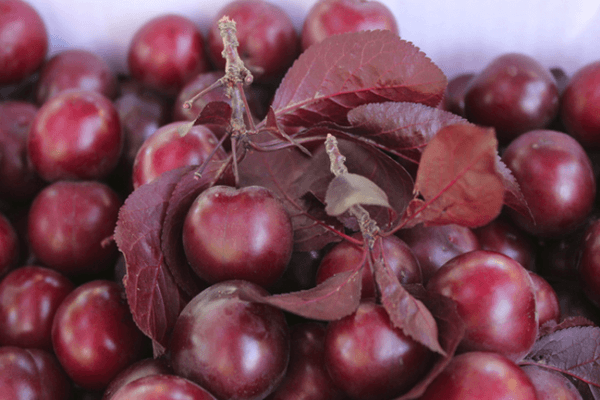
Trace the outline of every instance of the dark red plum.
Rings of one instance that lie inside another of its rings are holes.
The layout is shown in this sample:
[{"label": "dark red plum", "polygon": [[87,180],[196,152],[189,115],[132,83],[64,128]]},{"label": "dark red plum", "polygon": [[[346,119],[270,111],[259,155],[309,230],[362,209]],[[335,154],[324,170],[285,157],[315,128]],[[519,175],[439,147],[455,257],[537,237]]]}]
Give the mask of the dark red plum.
[{"label": "dark red plum", "polygon": [[192,20],[183,16],[174,14],[164,14],[156,17],[144,23],[135,33],[129,45],[127,56],[127,63],[130,75],[135,79],[147,86],[171,96],[175,96],[184,85],[198,74],[209,70],[209,63],[205,53],[205,45],[204,38],[200,30]]},{"label": "dark red plum", "polygon": [[44,188],[35,198],[30,208],[28,224],[28,234],[30,247],[35,256],[46,266],[59,271],[69,276],[89,276],[106,270],[114,265],[117,257],[117,248],[113,241],[109,240],[114,231],[122,201],[108,185],[95,181],[57,181]]},{"label": "dark red plum", "polygon": [[178,376],[167,374],[158,374],[144,377],[129,383],[117,391],[111,398],[114,400],[179,400],[183,399],[198,400],[218,400],[203,388],[193,382]]},{"label": "dark red plum", "polygon": [[30,399],[61,400],[69,399],[72,391],[72,384],[53,354],[47,351],[38,349],[28,349],[12,346],[1,346],[0,351],[0,391],[2,398],[20,400]]},{"label": "dark red plum", "polygon": [[508,53],[495,58],[480,72],[471,80],[466,91],[464,100],[466,117],[474,123],[495,128],[499,143],[508,143],[523,133],[532,130],[546,128],[557,115],[559,106],[559,95],[555,80],[549,70],[541,65],[536,59],[521,53]]},{"label": "dark red plum", "polygon": [[596,181],[590,159],[580,144],[573,138],[565,133],[549,130],[533,130],[523,134],[510,143],[502,155],[502,159],[515,177],[532,214],[533,220],[508,208],[508,214],[516,224],[530,234],[540,237],[556,237],[568,234],[584,223],[592,211],[596,193]]},{"label": "dark red plum", "polygon": [[35,72],[41,66],[45,59],[49,48],[49,38],[45,23],[35,9],[25,1],[19,0],[0,0],[0,7],[0,86],[19,82]]},{"label": "dark red plum", "polygon": [[197,275],[210,284],[233,279],[246,280],[267,288],[274,284],[282,275],[291,257],[293,246],[293,231],[291,219],[282,202],[268,189],[258,186],[249,186],[238,189],[225,186],[213,186],[200,194],[190,208],[184,220],[182,237],[185,254],[191,267]]},{"label": "dark red plum", "polygon": [[253,75],[255,82],[277,83],[300,53],[300,47],[299,38],[291,19],[283,9],[275,3],[263,0],[235,0],[229,2],[217,12],[210,25],[207,37],[208,53],[212,62],[217,69],[223,70],[225,66],[225,60],[222,55],[223,47],[223,40],[219,31],[218,22],[224,15],[236,22],[237,38],[239,43],[238,52],[242,60]]},{"label": "dark red plum", "polygon": [[354,313],[341,319],[329,322],[326,330],[324,359],[326,367],[334,383],[353,399],[370,400],[394,398],[409,390],[430,368],[433,354],[429,349],[404,334],[401,330],[394,327],[386,311],[382,306],[370,301],[363,301]]},{"label": "dark red plum", "polygon": [[65,90],[75,89],[98,92],[111,99],[117,94],[117,78],[109,65],[104,59],[92,52],[84,49],[67,49],[56,54],[46,61],[41,69],[36,91],[36,100],[38,104],[42,104],[48,99]]},{"label": "dark red plum", "polygon": [[334,384],[325,367],[324,360],[326,325],[321,323],[313,322],[302,322],[291,327],[291,343],[289,364],[284,379],[274,392],[265,399],[268,400],[293,400],[297,399],[310,400],[341,400],[346,398],[345,394]]},{"label": "dark red plum", "polygon": [[0,213],[0,278],[4,276],[16,267],[20,256],[20,242],[18,234],[13,225],[7,217]]},{"label": "dark red plum", "polygon": [[305,50],[312,45],[320,42],[327,37],[337,34],[367,30],[384,29],[399,34],[399,28],[395,17],[389,8],[381,2],[373,0],[369,1],[363,0],[318,0],[309,10],[304,20],[301,35],[301,41],[302,49]]},{"label": "dark red plum", "polygon": [[218,140],[212,130],[207,125],[197,125],[193,127],[183,137],[178,130],[186,125],[185,121],[176,121],[163,126],[150,135],[141,145],[134,159],[132,177],[134,189],[152,181],[165,172],[179,167],[191,165],[201,165],[210,157],[211,161],[206,167],[202,174],[215,176],[221,164],[217,164],[228,156],[222,147],[217,148]]},{"label": "dark red plum", "polygon": [[586,150],[600,150],[600,60],[586,65],[579,69],[569,80],[561,98],[560,118],[568,133],[578,140]]},{"label": "dark red plum", "polygon": [[458,348],[459,352],[476,351],[492,351],[500,353],[517,362],[528,353],[537,338],[538,330],[538,317],[536,306],[534,286],[527,270],[511,258],[500,253],[482,250],[476,250],[458,256],[444,264],[427,283],[427,289],[450,298],[456,302],[459,314],[465,323],[466,333]]},{"label": "dark red plum", "polygon": [[290,345],[289,330],[283,312],[269,305],[245,301],[240,293],[253,291],[263,295],[267,294],[264,289],[250,282],[237,280],[218,283],[211,286],[200,293],[187,304],[178,318],[172,333],[170,348],[171,363],[176,374],[197,383],[221,399],[252,400],[263,399],[277,387],[285,375],[289,359]]},{"label": "dark red plum", "polygon": [[33,121],[28,137],[27,148],[29,157],[37,173],[44,179],[50,182],[62,179],[81,180],[102,179],[108,176],[116,166],[121,155],[123,144],[122,128],[116,108],[108,98],[97,92],[77,90],[68,90],[58,94],[42,105]]},{"label": "dark red plum", "polygon": [[560,373],[549,369],[532,365],[526,365],[521,367],[530,379],[536,390],[537,396],[537,400],[583,400],[581,395],[575,386],[567,377]]},{"label": "dark red plum", "polygon": [[79,386],[88,390],[103,390],[123,370],[142,358],[147,346],[146,338],[137,327],[133,320],[123,292],[117,283],[103,280],[93,280],[79,286],[68,295],[57,309],[52,327],[52,343],[56,356],[70,378]]},{"label": "dark red plum", "polygon": [[467,399],[488,400],[539,400],[534,386],[525,372],[512,361],[497,353],[489,352],[468,352],[454,357],[447,367],[433,381],[419,400],[463,400]]},{"label": "dark red plum", "polygon": [[44,267],[28,265],[15,269],[0,281],[0,346],[15,346],[23,348],[38,348],[52,352],[51,330],[53,319],[56,311],[64,299],[76,286],[66,277],[58,272]]},{"label": "dark red plum", "polygon": [[421,268],[424,283],[426,283],[441,266],[451,259],[458,255],[481,248],[476,236],[470,228],[454,224],[449,225],[425,227],[421,225],[408,229],[398,231],[397,235],[409,246],[416,257]]},{"label": "dark red plum", "polygon": [[123,370],[113,379],[104,392],[102,400],[111,400],[121,388],[131,382],[148,376],[159,375],[165,375],[172,374],[172,370],[168,366],[167,362],[163,359],[157,358],[145,358],[130,365],[130,366]]},{"label": "dark red plum", "polygon": [[[376,298],[377,292],[372,272],[366,261],[367,249],[357,246],[347,241],[343,241],[333,247],[322,259],[316,274],[316,284],[321,283],[335,274],[355,269],[363,265],[361,299]],[[422,283],[422,276],[419,263],[409,246],[396,236],[388,236],[381,239],[381,245],[383,249],[383,259],[386,264],[402,284]],[[376,245],[376,257],[381,253],[379,245]],[[355,238],[362,238],[359,233]]]}]

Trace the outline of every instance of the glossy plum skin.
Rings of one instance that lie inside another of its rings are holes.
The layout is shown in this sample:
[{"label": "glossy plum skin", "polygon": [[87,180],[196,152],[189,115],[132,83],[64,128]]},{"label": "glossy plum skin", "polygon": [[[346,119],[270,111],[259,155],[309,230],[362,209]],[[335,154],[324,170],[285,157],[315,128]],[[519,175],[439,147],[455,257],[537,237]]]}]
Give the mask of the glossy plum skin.
[{"label": "glossy plum skin", "polygon": [[222,55],[223,47],[223,41],[218,26],[219,20],[225,15],[236,22],[237,36],[239,44],[238,51],[239,55],[253,75],[255,81],[271,83],[280,79],[299,54],[299,38],[291,19],[283,9],[275,3],[262,0],[235,0],[228,3],[217,12],[210,25],[207,38],[209,56],[216,69],[223,70],[225,66],[225,60]]},{"label": "glossy plum skin", "polygon": [[454,224],[449,225],[425,227],[421,225],[408,229],[400,230],[397,234],[412,250],[418,261],[422,271],[423,283],[427,282],[443,264],[458,255],[481,248],[480,247],[477,237],[470,228]]},{"label": "glossy plum skin", "polygon": [[51,332],[52,322],[56,311],[64,299],[75,287],[69,279],[56,271],[44,267],[28,265],[16,269],[12,271],[0,281],[0,346],[17,346],[23,348],[38,348],[52,352]]},{"label": "glossy plum skin", "polygon": [[533,130],[525,133],[511,142],[502,155],[502,159],[513,174],[517,181],[530,209],[535,222],[509,209],[508,214],[518,226],[534,236],[543,237],[554,237],[566,235],[585,222],[593,207],[596,193],[596,181],[591,161],[585,151],[576,140],[564,133],[551,130]]},{"label": "glossy plum skin", "polygon": [[268,189],[257,186],[249,186],[238,189],[225,186],[213,186],[200,194],[189,209],[184,221],[182,237],[185,254],[191,267],[197,275],[209,283],[213,283],[233,279],[244,279],[266,288],[274,284],[282,275],[290,260],[293,248],[293,230],[290,216],[279,199]]},{"label": "glossy plum skin", "polygon": [[516,226],[509,220],[505,218],[497,218],[483,227],[472,230],[477,237],[481,249],[500,252],[512,258],[523,266],[529,270],[535,270],[535,243],[530,236]]},{"label": "glossy plum skin", "polygon": [[57,181],[44,188],[35,198],[30,208],[28,224],[28,234],[31,249],[37,258],[46,266],[61,272],[69,276],[94,274],[105,270],[113,265],[117,256],[117,248],[113,241],[102,243],[113,234],[122,200],[108,185],[95,181]]},{"label": "glossy plum skin", "polygon": [[[363,265],[361,299],[375,298],[376,290],[372,272],[366,263],[366,250],[347,241],[343,241],[333,247],[322,259],[316,274],[316,284],[321,283],[337,273],[354,270]],[[409,246],[396,236],[387,236],[382,238],[380,244],[375,246],[376,258],[383,247],[383,257],[386,264],[394,273],[401,284],[422,283],[422,276],[419,263]],[[360,238],[360,234],[354,237]]]},{"label": "glossy plum skin", "polygon": [[449,80],[444,96],[443,105],[443,109],[465,118],[465,96],[468,85],[475,76],[475,73],[464,73],[456,76]]},{"label": "glossy plum skin", "polygon": [[172,370],[168,366],[166,361],[162,359],[146,358],[132,364],[128,367],[120,372],[111,382],[106,389],[103,394],[102,400],[111,400],[120,389],[127,384],[136,380],[147,376],[172,374]]},{"label": "glossy plum skin", "polygon": [[326,38],[335,34],[380,29],[389,30],[399,35],[399,29],[395,17],[389,8],[379,1],[351,0],[320,0],[311,7],[305,17],[301,33],[301,42],[302,50],[306,50],[310,46],[321,41]]},{"label": "glossy plum skin", "polygon": [[40,16],[34,8],[26,2],[21,0],[0,0],[0,86],[19,82],[35,72],[43,63],[49,49],[49,39],[46,27]]},{"label": "glossy plum skin", "polygon": [[20,400],[30,399],[61,400],[69,399],[72,391],[72,384],[62,369],[56,358],[52,353],[38,349],[25,349],[13,346],[2,346],[0,350],[0,391],[3,399]]},{"label": "glossy plum skin", "polygon": [[297,399],[308,400],[341,400],[346,398],[346,394],[334,384],[325,367],[324,360],[326,325],[313,321],[294,324],[290,330],[290,359],[286,374],[282,382],[273,393],[268,396],[265,400],[293,400]]},{"label": "glossy plum skin", "polygon": [[4,276],[17,266],[20,254],[20,244],[18,235],[13,225],[5,215],[0,214],[0,278]]},{"label": "glossy plum skin", "polygon": [[134,323],[123,292],[117,283],[105,280],[92,280],[79,286],[66,297],[57,310],[53,321],[51,337],[56,356],[66,372],[75,383],[85,389],[92,390],[103,390],[119,372],[142,358],[147,345],[145,337]]},{"label": "glossy plum skin", "polygon": [[[180,167],[190,165],[202,165],[216,148],[218,141],[212,130],[207,125],[196,125],[186,134],[182,137],[177,129],[186,125],[184,121],[176,121],[163,126],[150,135],[141,145],[134,159],[132,177],[134,189],[152,181],[165,172]],[[221,165],[217,162],[223,160],[228,156],[222,148],[218,148],[211,159],[215,161],[208,164],[203,173],[215,175]]]},{"label": "glossy plum skin", "polygon": [[537,338],[538,330],[538,318],[533,284],[527,270],[511,258],[500,253],[482,250],[476,250],[456,257],[444,264],[428,282],[427,289],[450,298],[456,301],[458,313],[464,320],[467,332],[459,345],[458,351],[492,351],[500,353],[517,362],[528,353]]},{"label": "glossy plum skin", "polygon": [[577,276],[582,289],[586,295],[596,306],[600,306],[600,220],[594,220],[586,230],[581,248],[581,256],[577,270]]},{"label": "glossy plum skin", "polygon": [[36,89],[36,100],[38,104],[42,104],[48,99],[65,90],[76,89],[99,92],[108,98],[114,98],[117,92],[117,78],[106,61],[94,53],[84,49],[67,49],[51,57],[42,67]]},{"label": "glossy plum skin", "polygon": [[488,400],[537,400],[535,388],[525,372],[516,364],[498,353],[488,352],[471,352],[455,356],[443,371],[433,381],[419,400],[463,400],[467,399]]},{"label": "glossy plum skin", "polygon": [[568,133],[574,137],[588,150],[600,150],[600,60],[584,66],[577,71],[569,80],[561,98],[560,118]]},{"label": "glossy plum skin", "polygon": [[583,400],[581,395],[577,389],[569,379],[565,376],[558,372],[548,369],[532,365],[526,365],[521,367],[522,369],[527,375],[536,389],[537,400]]},{"label": "glossy plum skin", "polygon": [[209,70],[209,65],[205,52],[204,38],[198,27],[188,18],[174,14],[166,14],[155,17],[143,24],[136,32],[129,45],[127,57],[127,62],[130,74],[133,78],[149,87],[174,97],[184,84],[198,74]]},{"label": "glossy plum skin", "polygon": [[409,390],[427,371],[431,364],[433,353],[427,348],[403,334],[401,330],[393,327],[388,315],[383,306],[370,301],[363,301],[354,313],[341,319],[328,323],[325,339],[325,365],[334,383],[352,398],[367,400],[386,399],[398,396]]},{"label": "glossy plum skin", "polygon": [[27,138],[29,128],[39,108],[30,102],[20,101],[5,101],[0,103],[0,198],[15,203],[28,202],[43,187],[44,182],[36,172],[27,154]]},{"label": "glossy plum skin", "polygon": [[263,399],[274,390],[284,377],[289,360],[290,346],[289,330],[283,312],[269,305],[243,300],[240,293],[253,292],[264,295],[268,293],[264,289],[250,282],[237,280],[214,284],[200,293],[187,304],[176,321],[172,334],[169,348],[172,366],[176,374],[193,381],[204,387],[217,397],[238,400],[254,400]]},{"label": "glossy plum skin", "polygon": [[123,135],[118,113],[110,100],[101,94],[93,91],[69,90],[60,93],[47,101],[39,110],[32,124],[27,143],[28,154],[37,173],[44,179],[50,182],[62,179],[103,179],[115,168],[121,155],[123,144]]},{"label": "glossy plum skin", "polygon": [[167,374],[159,374],[144,377],[129,383],[117,391],[111,398],[114,400],[178,400],[182,399],[199,400],[218,400],[202,387],[184,378],[178,376]]},{"label": "glossy plum skin", "polygon": [[491,61],[484,69],[471,80],[465,94],[465,114],[468,120],[477,124],[494,127],[500,143],[507,143],[523,133],[531,130],[546,128],[558,113],[559,103],[559,95],[555,80],[549,70],[541,65],[538,61],[527,55],[519,53],[508,53],[500,56]]},{"label": "glossy plum skin", "polygon": [[561,317],[561,313],[559,301],[557,293],[548,281],[534,272],[528,271],[532,281],[535,292],[536,302],[536,308],[538,316],[539,325],[540,327],[549,321],[553,321],[559,324]]}]

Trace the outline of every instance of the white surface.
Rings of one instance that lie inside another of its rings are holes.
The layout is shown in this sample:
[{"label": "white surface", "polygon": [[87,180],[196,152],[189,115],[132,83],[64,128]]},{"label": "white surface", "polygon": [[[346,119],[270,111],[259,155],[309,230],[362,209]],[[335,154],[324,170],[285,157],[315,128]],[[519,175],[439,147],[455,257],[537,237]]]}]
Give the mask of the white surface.
[{"label": "white surface", "polygon": [[[585,64],[600,59],[600,0],[379,0],[389,7],[397,18],[402,38],[412,42],[427,54],[450,77],[466,71],[477,72],[496,56],[506,52],[520,52],[531,55],[548,67],[561,67],[570,75]],[[26,0],[36,8],[46,23],[51,39],[51,55],[65,48],[80,47],[94,51],[107,59],[117,72],[126,72],[125,54],[131,37],[144,22],[155,16],[165,13],[179,13],[195,21],[205,34],[210,20],[228,0]],[[300,32],[304,16],[316,0],[270,0],[288,12]]]}]

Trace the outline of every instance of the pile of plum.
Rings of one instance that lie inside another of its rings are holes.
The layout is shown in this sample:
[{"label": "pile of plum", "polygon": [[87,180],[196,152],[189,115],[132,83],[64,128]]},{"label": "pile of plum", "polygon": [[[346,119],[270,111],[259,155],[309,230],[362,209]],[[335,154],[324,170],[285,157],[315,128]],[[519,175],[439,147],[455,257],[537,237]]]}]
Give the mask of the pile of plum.
[{"label": "pile of plum", "polygon": [[596,181],[600,172],[600,60],[568,77],[559,66],[549,69],[524,53],[501,54],[482,70],[449,78],[414,44],[403,40],[392,12],[376,0],[318,0],[306,15],[301,33],[274,0],[233,0],[222,6],[205,36],[188,15],[164,14],[143,23],[129,44],[126,75],[117,75],[102,56],[83,49],[66,49],[49,57],[48,33],[42,17],[24,0],[0,0],[0,391],[2,399],[203,400],[349,400],[422,399],[491,400],[600,399],[600,223]]}]

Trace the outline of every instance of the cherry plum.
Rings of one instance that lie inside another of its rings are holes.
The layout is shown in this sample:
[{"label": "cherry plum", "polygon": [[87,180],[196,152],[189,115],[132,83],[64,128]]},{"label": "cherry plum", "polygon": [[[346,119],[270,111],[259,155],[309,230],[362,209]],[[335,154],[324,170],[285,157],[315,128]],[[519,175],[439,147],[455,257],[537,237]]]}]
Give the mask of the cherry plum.
[{"label": "cherry plum", "polygon": [[218,400],[203,388],[189,380],[178,376],[167,374],[158,374],[140,378],[125,385],[116,392],[110,399],[117,400],[180,400],[184,399],[197,400]]},{"label": "cherry plum", "polygon": [[7,345],[25,348],[37,348],[52,351],[51,333],[52,323],[56,311],[64,299],[76,287],[69,279],[60,273],[48,268],[32,265],[28,265],[12,270],[0,283],[0,345]]},{"label": "cherry plum", "polygon": [[46,57],[49,47],[49,38],[45,23],[35,9],[28,2],[21,0],[0,0],[0,86],[21,81],[39,69]]},{"label": "cherry plum", "polygon": [[117,79],[108,63],[102,58],[89,50],[81,49],[66,49],[52,56],[42,67],[36,90],[36,100],[38,104],[42,104],[47,100],[64,90],[75,89],[98,92],[109,98],[114,98],[117,92]]},{"label": "cherry plum", "polygon": [[[347,241],[343,241],[334,246],[322,259],[316,274],[316,284],[321,283],[335,274],[356,269],[363,265],[361,299],[375,298],[377,292],[371,271],[366,261],[367,249],[357,246]],[[422,283],[422,276],[419,263],[409,246],[396,236],[387,236],[382,238],[380,243],[375,248],[375,254],[377,258],[382,249],[384,262],[397,277],[401,284]],[[362,238],[359,233],[355,238]]]},{"label": "cherry plum", "polygon": [[198,74],[207,71],[210,67],[205,52],[205,44],[203,35],[194,22],[184,16],[173,14],[166,14],[157,16],[143,24],[135,33],[129,45],[127,56],[127,63],[130,75],[135,79],[147,86],[171,96],[175,96],[184,85]]},{"label": "cherry plum", "polygon": [[117,256],[117,249],[114,242],[105,240],[113,234],[122,200],[108,185],[95,181],[57,181],[44,188],[35,198],[30,208],[28,224],[28,234],[31,250],[44,265],[70,276],[95,274],[113,266]]},{"label": "cherry plum", "polygon": [[267,294],[265,289],[246,281],[235,280],[215,284],[202,291],[187,304],[178,317],[171,336],[170,353],[172,366],[176,374],[197,383],[221,399],[252,400],[263,399],[275,389],[284,377],[288,365],[290,348],[289,330],[283,312],[269,305],[243,300],[243,292],[255,292],[263,295]]},{"label": "cherry plum", "polygon": [[471,80],[466,91],[464,100],[466,117],[474,123],[495,128],[499,142],[508,143],[524,132],[532,130],[546,128],[557,115],[559,106],[559,95],[556,82],[549,70],[541,65],[536,59],[521,53],[507,53],[495,58],[478,74]]},{"label": "cherry plum", "polygon": [[221,147],[217,147],[218,141],[211,128],[206,125],[195,125],[182,137],[178,129],[185,127],[186,121],[176,121],[163,126],[150,135],[142,144],[136,154],[133,164],[132,181],[135,188],[152,181],[165,172],[180,167],[190,165],[201,165],[211,156],[210,161],[202,173],[215,176],[221,165],[219,162],[226,158],[227,154]]},{"label": "cherry plum", "polygon": [[134,323],[123,292],[117,283],[104,280],[91,280],[77,287],[66,297],[56,311],[51,333],[53,348],[60,363],[73,381],[82,388],[90,390],[103,390],[121,371],[142,358],[147,345],[145,337]]},{"label": "cherry plum", "polygon": [[379,29],[389,30],[399,35],[399,29],[395,16],[387,6],[380,1],[372,0],[318,0],[309,10],[304,20],[301,35],[301,41],[302,49],[305,50],[312,45],[320,42],[327,37],[337,34]]},{"label": "cherry plum", "polygon": [[471,352],[455,356],[447,366],[433,381],[419,400],[463,400],[467,399],[488,400],[538,400],[535,388],[528,376],[521,368],[512,361],[497,353],[489,352]]},{"label": "cherry plum", "polygon": [[382,306],[370,301],[363,301],[354,313],[341,319],[328,323],[325,339],[325,365],[334,383],[353,399],[370,400],[394,398],[409,390],[430,368],[433,354],[429,349],[407,336],[399,329],[394,327],[386,311]]},{"label": "cherry plum", "polygon": [[72,391],[72,384],[65,373],[54,355],[48,351],[37,349],[26,349],[14,346],[1,346],[0,351],[0,391],[3,399],[19,400],[31,399],[62,400],[69,399]]},{"label": "cherry plum", "polygon": [[122,128],[116,108],[108,98],[97,92],[72,89],[61,92],[42,105],[33,121],[28,137],[27,148],[29,157],[37,173],[47,181],[55,181],[61,179],[103,179],[115,168],[121,155],[123,144]]},{"label": "cherry plum", "polygon": [[225,186],[213,186],[203,192],[195,199],[184,220],[182,237],[185,254],[194,272],[208,283],[213,283],[233,279],[247,280],[266,288],[274,284],[282,275],[291,257],[293,246],[293,231],[291,219],[282,202],[268,189],[258,186],[249,186],[238,189]]},{"label": "cherry plum", "polygon": [[596,180],[590,159],[580,144],[573,138],[565,133],[549,130],[533,130],[523,134],[511,142],[502,155],[503,160],[516,179],[532,214],[533,220],[508,208],[508,214],[516,224],[527,232],[539,237],[553,237],[562,236],[573,231],[586,221],[593,208],[596,192]]},{"label": "cherry plum", "polygon": [[253,75],[256,82],[278,82],[299,54],[299,38],[291,19],[284,10],[273,2],[262,0],[235,0],[228,3],[217,12],[210,25],[207,37],[209,57],[218,70],[222,70],[225,66],[225,60],[222,55],[223,47],[223,40],[217,23],[223,16],[227,16],[236,23],[237,38],[239,43],[238,51],[242,60]]},{"label": "cherry plum", "polygon": [[20,256],[20,242],[16,231],[13,225],[5,215],[0,214],[0,277],[5,276],[11,270],[16,267]]},{"label": "cherry plum", "polygon": [[453,299],[457,304],[458,313],[466,324],[466,333],[459,346],[459,351],[492,351],[500,353],[513,360],[518,361],[527,354],[536,340],[538,332],[538,317],[536,306],[534,286],[527,270],[511,258],[500,253],[483,250],[476,250],[455,257],[441,267],[426,285],[427,289]]}]

